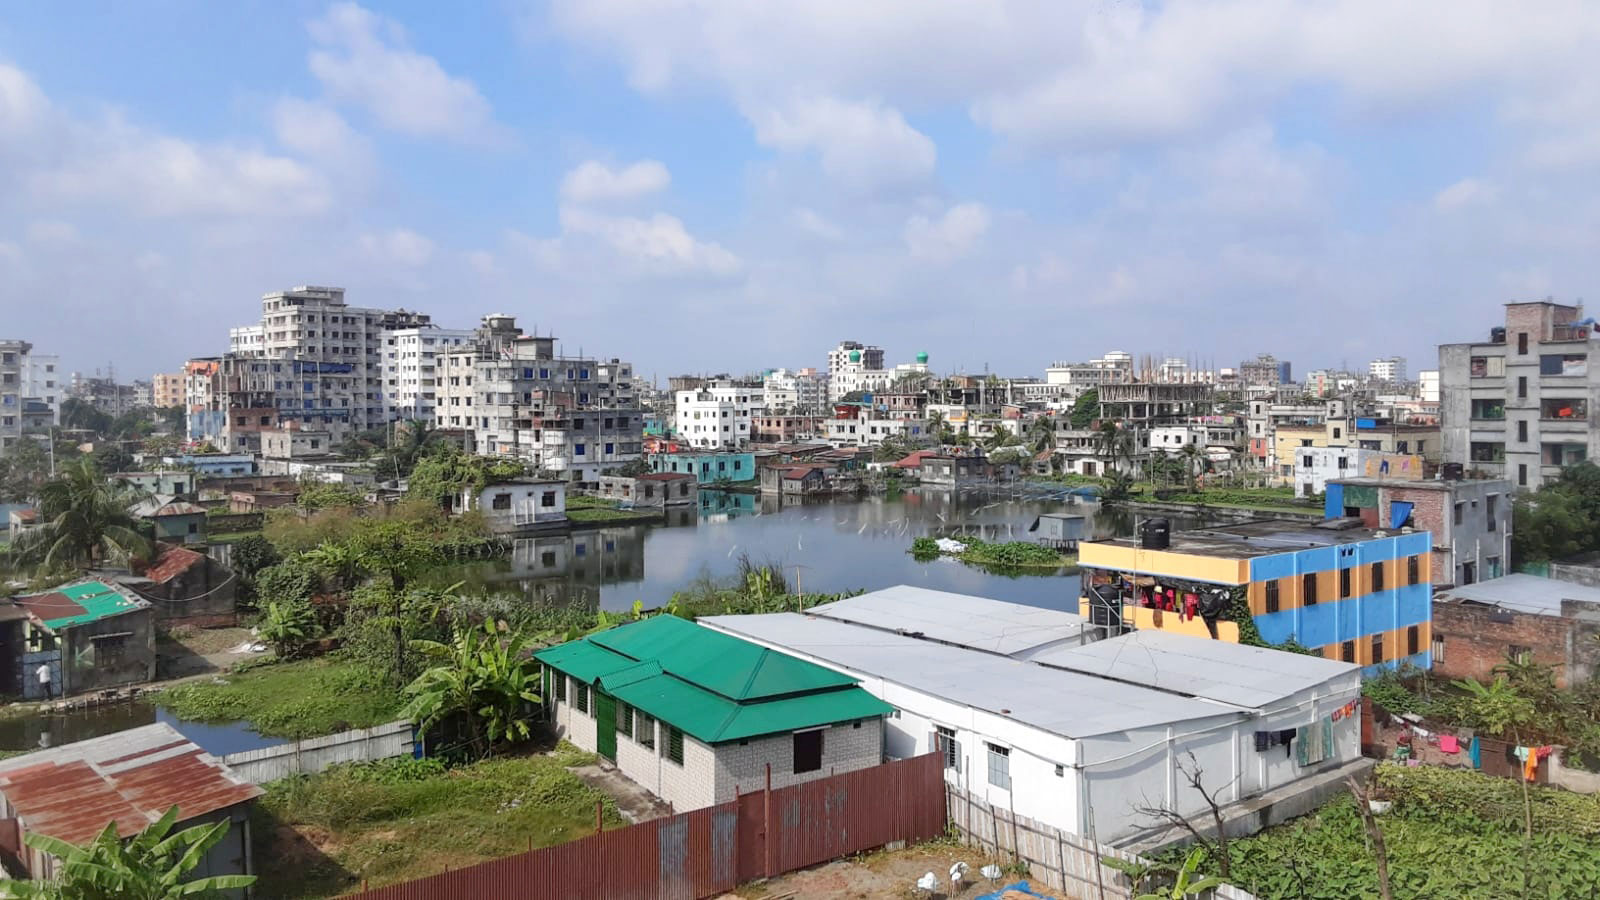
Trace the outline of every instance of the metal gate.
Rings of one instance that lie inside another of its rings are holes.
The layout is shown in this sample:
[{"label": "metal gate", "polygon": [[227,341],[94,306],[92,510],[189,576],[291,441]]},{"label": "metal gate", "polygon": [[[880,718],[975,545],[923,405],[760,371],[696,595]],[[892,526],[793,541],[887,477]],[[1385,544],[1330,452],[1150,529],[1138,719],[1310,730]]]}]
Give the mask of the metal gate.
[{"label": "metal gate", "polygon": [[603,692],[596,689],[595,695],[596,729],[597,752],[606,759],[615,762],[616,756],[616,702],[614,698]]}]

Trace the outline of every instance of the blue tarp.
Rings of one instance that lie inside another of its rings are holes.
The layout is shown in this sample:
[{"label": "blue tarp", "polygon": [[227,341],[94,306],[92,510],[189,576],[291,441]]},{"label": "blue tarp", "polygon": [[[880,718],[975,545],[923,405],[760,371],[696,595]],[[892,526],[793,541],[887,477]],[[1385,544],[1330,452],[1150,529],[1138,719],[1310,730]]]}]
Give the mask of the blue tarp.
[{"label": "blue tarp", "polygon": [[995,892],[980,896],[975,900],[999,900],[1006,892],[1017,892],[1026,896],[1043,898],[1049,900],[1048,896],[1032,892],[1027,881],[1021,881],[1005,887]]},{"label": "blue tarp", "polygon": [[1405,501],[1391,501],[1391,512],[1389,528],[1400,528],[1410,516],[1414,507],[1414,503]]}]

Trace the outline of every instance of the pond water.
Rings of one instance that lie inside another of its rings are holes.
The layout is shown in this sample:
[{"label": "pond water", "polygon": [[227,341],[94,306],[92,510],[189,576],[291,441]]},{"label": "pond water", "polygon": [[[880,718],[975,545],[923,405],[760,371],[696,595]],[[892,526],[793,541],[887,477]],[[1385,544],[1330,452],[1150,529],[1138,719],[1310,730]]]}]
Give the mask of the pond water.
[{"label": "pond water", "polygon": [[[918,563],[907,551],[916,536],[973,536],[991,541],[1032,540],[1028,528],[1042,512],[1066,512],[1086,516],[1086,532],[1095,537],[1127,536],[1145,516],[1054,492],[1025,489],[1006,491],[956,491],[918,488],[887,496],[780,502],[776,497],[702,491],[699,505],[670,509],[666,524],[628,525],[517,540],[509,556],[493,560],[467,562],[433,572],[429,579],[441,586],[462,582],[464,591],[514,593],[548,605],[624,610],[640,600],[647,609],[665,604],[673,593],[706,578],[721,580],[737,574],[741,556],[756,564],[782,565],[790,587],[809,592],[873,590],[904,583],[1045,607],[1076,609],[1078,589],[1074,570],[1009,576],[946,559]],[[1170,515],[1175,530],[1200,524],[1199,520]]]},{"label": "pond water", "polygon": [[34,715],[23,718],[0,719],[0,750],[36,750],[95,737],[160,721],[167,723],[215,757],[282,744],[284,739],[261,736],[244,723],[208,724],[178,719],[148,702],[136,701],[106,706],[87,711],[56,715]]}]

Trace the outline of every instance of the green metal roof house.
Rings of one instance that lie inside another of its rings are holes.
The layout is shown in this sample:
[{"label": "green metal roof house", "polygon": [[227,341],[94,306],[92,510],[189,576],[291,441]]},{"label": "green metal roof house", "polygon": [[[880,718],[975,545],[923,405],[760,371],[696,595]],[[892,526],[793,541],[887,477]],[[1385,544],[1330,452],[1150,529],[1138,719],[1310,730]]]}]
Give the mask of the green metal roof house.
[{"label": "green metal roof house", "polygon": [[658,615],[535,653],[545,668],[544,698],[559,736],[614,763],[620,772],[682,812],[719,803],[765,786],[769,764],[773,787],[779,787],[879,764],[882,760],[882,718],[893,708],[860,688],[855,678],[670,615]]},{"label": "green metal roof house", "polygon": [[21,625],[17,645],[0,647],[0,664],[17,677],[0,679],[0,684],[18,684],[25,699],[45,699],[45,687],[36,674],[41,665],[50,667],[50,688],[53,698],[82,691],[150,681],[155,676],[154,611],[150,603],[117,585],[91,580],[61,586],[45,593],[15,597],[7,604],[26,613],[28,618],[16,620]]}]

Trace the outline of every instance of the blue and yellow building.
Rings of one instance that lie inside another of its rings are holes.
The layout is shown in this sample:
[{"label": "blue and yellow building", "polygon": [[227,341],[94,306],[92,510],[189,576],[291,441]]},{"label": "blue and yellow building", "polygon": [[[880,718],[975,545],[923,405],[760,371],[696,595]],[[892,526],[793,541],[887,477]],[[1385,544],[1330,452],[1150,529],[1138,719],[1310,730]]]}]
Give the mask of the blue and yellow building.
[{"label": "blue and yellow building", "polygon": [[1359,664],[1372,674],[1407,662],[1426,669],[1431,666],[1431,535],[1426,532],[1383,532],[1353,526],[1349,519],[1315,523],[1263,520],[1172,534],[1168,541],[1127,538],[1081,543],[1078,552],[1084,587],[1081,612],[1092,622],[1119,630],[1153,628],[1240,642],[1240,613],[1245,610],[1260,639],[1273,645],[1293,641],[1320,651],[1324,657]]}]

